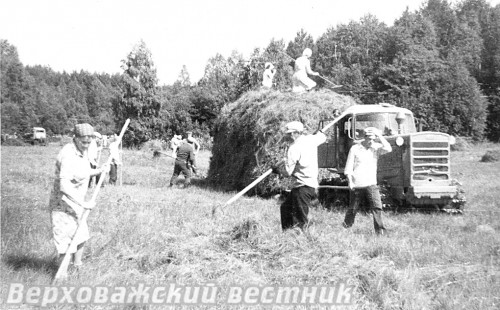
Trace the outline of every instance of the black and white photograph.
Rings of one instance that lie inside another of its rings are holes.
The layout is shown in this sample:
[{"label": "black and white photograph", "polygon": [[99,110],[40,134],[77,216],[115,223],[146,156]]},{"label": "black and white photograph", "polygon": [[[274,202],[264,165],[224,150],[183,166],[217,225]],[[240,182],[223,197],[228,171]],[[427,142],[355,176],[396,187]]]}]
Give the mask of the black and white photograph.
[{"label": "black and white photograph", "polygon": [[0,202],[0,309],[315,309],[500,310],[500,0],[305,0],[195,0],[173,1],[149,0],[4,0],[0,2],[1,197]]}]

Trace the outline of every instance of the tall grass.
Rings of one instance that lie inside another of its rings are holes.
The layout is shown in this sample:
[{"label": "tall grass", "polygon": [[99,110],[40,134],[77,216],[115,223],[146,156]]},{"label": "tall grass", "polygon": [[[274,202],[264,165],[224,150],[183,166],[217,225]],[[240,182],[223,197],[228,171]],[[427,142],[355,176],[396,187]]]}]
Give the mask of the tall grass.
[{"label": "tall grass", "polygon": [[[152,285],[173,282],[180,284],[215,283],[223,289],[233,284],[277,285],[282,284],[331,284],[342,280],[356,286],[354,309],[498,309],[500,302],[500,192],[500,162],[484,163],[479,160],[488,149],[500,150],[500,145],[482,144],[452,154],[453,174],[463,185],[468,199],[465,215],[428,214],[412,213],[402,214],[384,213],[384,221],[390,231],[388,236],[378,237],[374,235],[371,217],[360,215],[350,230],[342,229],[343,211],[327,211],[319,207],[311,210],[313,223],[308,234],[283,233],[280,228],[278,200],[243,197],[228,207],[221,216],[211,217],[212,208],[227,201],[234,193],[216,192],[200,178],[195,178],[193,186],[186,189],[167,187],[173,168],[173,160],[167,157],[153,158],[151,152],[124,150],[123,186],[105,186],[99,194],[96,208],[90,213],[89,222],[92,237],[87,246],[83,269],[68,278],[68,284],[114,286],[144,282]],[[48,285],[57,268],[55,248],[52,244],[50,222],[47,205],[52,184],[55,158],[60,146],[43,147],[2,147],[1,169],[2,175],[1,238],[2,254],[1,269],[3,298],[9,282]],[[210,153],[201,153],[197,162],[202,176],[208,170]],[[222,303],[216,308],[229,308]]]}]

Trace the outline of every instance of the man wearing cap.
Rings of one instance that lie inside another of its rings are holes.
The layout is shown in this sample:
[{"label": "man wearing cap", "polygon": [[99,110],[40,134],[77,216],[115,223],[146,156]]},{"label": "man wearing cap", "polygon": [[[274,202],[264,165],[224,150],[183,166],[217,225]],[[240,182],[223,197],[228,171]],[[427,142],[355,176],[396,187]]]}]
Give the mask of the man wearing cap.
[{"label": "man wearing cap", "polygon": [[[353,145],[349,152],[344,173],[348,178],[350,193],[350,204],[343,223],[344,228],[348,228],[352,226],[361,201],[366,197],[373,215],[375,232],[378,234],[384,234],[385,230],[382,219],[382,205],[380,193],[377,184],[377,165],[379,156],[392,151],[392,147],[377,128],[369,127],[363,130],[364,138],[361,143]],[[378,138],[380,143],[374,141]]]},{"label": "man wearing cap", "polygon": [[[82,259],[84,244],[89,238],[89,232],[87,223],[83,221],[79,224],[78,223],[82,216],[85,209],[93,209],[93,202],[84,201],[87,191],[90,177],[100,174],[108,169],[106,166],[96,170],[91,168],[87,152],[94,133],[93,127],[89,124],[75,124],[74,133],[75,135],[73,141],[62,148],[57,157],[56,164],[54,185],[52,190],[49,204],[51,212],[51,217],[54,241],[61,260],[67,251],[73,254],[72,261],[75,266],[82,266]],[[76,239],[76,246],[68,249],[73,237]],[[79,235],[74,236],[78,225],[80,225]]]},{"label": "man wearing cap", "polygon": [[185,179],[184,188],[189,187],[191,180],[191,168],[195,171],[196,167],[194,149],[193,145],[195,140],[191,137],[188,137],[179,147],[177,150],[177,154],[175,162],[174,171],[172,176],[170,180],[170,187],[174,186],[180,173],[184,175]]},{"label": "man wearing cap", "polygon": [[290,193],[282,204],[280,208],[282,229],[284,230],[295,227],[299,227],[303,230],[307,227],[308,219],[309,206],[313,200],[317,198],[318,178],[318,171],[317,150],[318,146],[326,141],[326,135],[321,131],[313,135],[303,135],[304,129],[303,123],[296,121],[286,124],[286,133],[292,141],[289,147],[283,167],[273,167],[273,172],[279,174],[292,177],[293,181],[292,188]]}]

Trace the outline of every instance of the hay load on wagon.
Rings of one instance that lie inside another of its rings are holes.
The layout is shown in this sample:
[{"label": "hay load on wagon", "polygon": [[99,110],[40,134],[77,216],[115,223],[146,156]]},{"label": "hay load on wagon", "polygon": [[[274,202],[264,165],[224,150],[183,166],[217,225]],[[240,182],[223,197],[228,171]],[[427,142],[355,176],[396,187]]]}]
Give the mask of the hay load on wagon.
[{"label": "hay load on wagon", "polygon": [[[313,133],[318,129],[319,121],[325,119],[333,119],[334,111],[342,111],[356,103],[352,97],[341,95],[328,90],[298,94],[288,92],[284,93],[272,90],[258,90],[245,93],[239,100],[224,107],[216,122],[213,147],[208,176],[209,181],[225,190],[241,190],[274,165],[282,161],[285,157],[288,144],[285,140],[283,128],[290,121],[301,121],[304,125],[307,133]],[[279,178],[273,175],[267,178],[256,186],[251,193],[265,196],[277,193],[289,187],[289,178]]]}]

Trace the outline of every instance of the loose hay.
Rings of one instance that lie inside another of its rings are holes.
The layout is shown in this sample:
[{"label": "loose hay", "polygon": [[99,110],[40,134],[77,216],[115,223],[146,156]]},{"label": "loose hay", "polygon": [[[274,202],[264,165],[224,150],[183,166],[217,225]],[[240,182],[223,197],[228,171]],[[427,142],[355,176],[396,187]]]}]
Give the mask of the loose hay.
[{"label": "loose hay", "polygon": [[[314,133],[318,128],[319,120],[333,119],[334,110],[342,111],[346,108],[356,103],[352,97],[344,96],[328,90],[300,94],[292,93],[284,93],[272,90],[247,91],[239,100],[224,107],[216,122],[213,148],[208,177],[210,181],[226,190],[240,190],[270,168],[284,159],[288,145],[284,140],[284,134],[283,129],[287,122],[300,120],[304,125],[307,133]],[[289,178],[281,179],[276,176],[272,176],[267,178],[255,187],[251,194],[270,195],[278,193],[288,187]]]},{"label": "loose hay", "polygon": [[260,229],[260,225],[256,220],[252,219],[248,219],[243,222],[239,224],[232,229],[231,234],[233,240],[246,239],[256,234],[256,232]]},{"label": "loose hay", "polygon": [[481,161],[482,162],[496,162],[500,160],[500,152],[499,150],[493,151],[494,150],[489,150],[482,156]]}]

